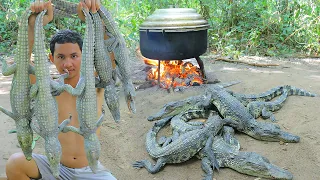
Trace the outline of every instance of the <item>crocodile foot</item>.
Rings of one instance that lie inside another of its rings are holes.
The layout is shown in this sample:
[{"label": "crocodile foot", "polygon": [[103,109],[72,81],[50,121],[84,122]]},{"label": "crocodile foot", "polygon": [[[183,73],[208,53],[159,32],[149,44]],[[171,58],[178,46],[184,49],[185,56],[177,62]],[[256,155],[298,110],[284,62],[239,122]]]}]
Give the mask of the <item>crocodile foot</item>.
[{"label": "crocodile foot", "polygon": [[136,113],[135,100],[134,102],[135,98],[135,90],[133,84],[130,82],[128,82],[124,84],[124,90],[125,98],[128,108],[132,113]]},{"label": "crocodile foot", "polygon": [[150,161],[146,160],[136,161],[137,162],[133,163],[133,167],[139,169],[144,167],[145,168],[146,168],[149,173],[154,174],[160,171],[160,170],[166,163],[164,158],[159,158],[156,163],[157,164],[153,165],[152,164]]},{"label": "crocodile foot", "polygon": [[106,86],[105,87],[104,95],[106,103],[114,120],[114,121],[118,123],[120,120],[119,100],[119,99],[114,85],[115,84],[111,84]]}]

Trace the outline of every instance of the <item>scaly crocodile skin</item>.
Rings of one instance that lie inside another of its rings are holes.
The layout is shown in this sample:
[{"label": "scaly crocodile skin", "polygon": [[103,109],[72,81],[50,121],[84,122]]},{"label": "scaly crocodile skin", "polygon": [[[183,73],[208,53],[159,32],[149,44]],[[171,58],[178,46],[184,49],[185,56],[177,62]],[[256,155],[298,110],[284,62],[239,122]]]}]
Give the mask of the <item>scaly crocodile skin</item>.
[{"label": "scaly crocodile skin", "polygon": [[102,110],[102,115],[98,120],[97,113],[97,107],[95,83],[94,66],[94,43],[95,37],[94,26],[93,21],[89,13],[88,9],[82,9],[85,15],[86,21],[86,29],[83,44],[81,68],[80,80],[75,88],[69,85],[65,85],[65,90],[71,94],[77,97],[76,103],[79,121],[80,125],[80,129],[68,126],[64,128],[63,132],[72,131],[81,135],[84,137],[85,149],[89,165],[92,171],[96,173],[98,166],[98,160],[100,156],[101,146],[98,138],[96,134],[96,130],[102,123],[104,114],[104,110]]},{"label": "scaly crocodile skin", "polygon": [[64,126],[70,122],[71,116],[63,122],[62,122],[60,128],[58,122],[58,111],[57,104],[55,98],[51,94],[51,88],[62,89],[63,91],[63,84],[58,83],[52,80],[50,73],[49,67],[47,64],[47,59],[45,45],[45,38],[43,26],[43,17],[46,11],[44,11],[36,16],[35,31],[34,53],[35,57],[35,69],[36,83],[31,87],[30,94],[35,100],[34,108],[35,118],[39,126],[39,130],[34,129],[40,136],[44,138],[45,142],[45,153],[48,159],[50,166],[52,172],[55,177],[59,178],[59,165],[62,152],[60,143],[58,139],[58,135],[60,131]]},{"label": "scaly crocodile skin", "polygon": [[[200,95],[196,96],[190,97],[186,99],[168,103],[164,105],[162,109],[154,115],[150,116],[147,118],[149,121],[153,121],[161,119],[167,117],[174,116],[182,112],[184,112],[188,110],[194,109],[198,110],[210,105],[210,99],[208,99],[206,95]],[[232,82],[220,83],[212,85],[214,87],[216,86],[221,88],[225,88],[240,83],[239,81],[230,81]],[[214,110],[216,109],[211,109]]]},{"label": "scaly crocodile skin", "polygon": [[28,36],[28,19],[30,15],[31,11],[27,10],[21,18],[19,23],[18,38],[17,46],[18,50],[18,54],[15,58],[15,63],[9,67],[4,59],[2,59],[2,75],[7,76],[14,74],[11,87],[10,94],[10,100],[12,112],[9,111],[0,106],[0,111],[1,111],[15,120],[15,122],[17,133],[17,138],[20,146],[27,160],[31,161],[32,157],[32,149],[31,147],[33,139],[33,132],[30,126],[31,119],[30,102],[31,101],[29,95],[31,85],[29,77],[29,71],[31,70],[31,66],[29,64],[29,59]]},{"label": "scaly crocodile skin", "polygon": [[[154,166],[147,160],[137,161],[132,165],[136,168],[140,168],[144,167],[151,173],[156,173],[167,163],[179,163],[184,162],[188,160],[196,154],[203,148],[206,146],[208,148],[206,144],[212,140],[212,139],[218,132],[223,126],[224,124],[229,123],[225,120],[222,120],[218,115],[214,115],[209,117],[203,128],[192,130],[180,135],[179,138],[172,142],[166,146],[162,147],[156,142],[156,138],[157,134],[161,128],[163,128],[170,119],[171,118],[167,118],[156,122],[152,129],[148,133],[146,139],[146,147],[147,151],[152,158],[157,158],[157,162]],[[212,163],[215,161],[214,156],[211,152],[207,154],[209,156]]]},{"label": "scaly crocodile skin", "polygon": [[303,89],[297,88],[293,86],[286,85],[281,91],[282,94],[277,100],[269,102],[254,101],[249,103],[246,108],[253,116],[255,118],[262,116],[264,119],[269,118],[274,122],[277,120],[275,118],[271,111],[275,111],[280,109],[284,104],[287,98],[287,96],[294,95],[305,96],[314,97],[317,95]]},{"label": "scaly crocodile skin", "polygon": [[[102,21],[98,13],[93,13],[92,15],[94,23],[95,35],[95,46],[94,59],[95,69],[99,76],[100,82],[98,83],[102,84],[102,86],[104,89],[104,95],[106,103],[115,121],[118,122],[120,121],[119,98],[117,92],[116,93],[115,83],[112,77],[112,72],[113,70],[111,60],[109,56],[106,52],[104,48],[104,37]],[[98,86],[100,85],[95,85]]]},{"label": "scaly crocodile skin", "polygon": [[117,66],[121,75],[121,80],[123,84],[125,97],[126,102],[130,111],[134,113],[136,112],[135,103],[134,101],[136,93],[130,76],[129,65],[130,67],[129,56],[129,52],[126,46],[126,45],[125,41],[118,28],[110,12],[108,12],[102,5],[98,11],[105,25],[107,31],[112,35],[113,35],[114,41],[114,42],[111,49],[114,53]]},{"label": "scaly crocodile skin", "polygon": [[231,95],[224,89],[215,86],[215,87],[207,89],[207,96],[210,97],[212,103],[218,110],[224,118],[233,120],[238,123],[238,126],[234,127],[238,130],[254,138],[259,140],[272,141],[295,142],[299,142],[300,138],[298,136],[282,131],[279,126],[271,123],[256,121],[254,117],[248,112],[246,108],[241,102]]},{"label": "scaly crocodile skin", "polygon": [[[214,137],[211,147],[217,160],[219,167],[227,167],[235,170],[241,173],[249,175],[254,176],[265,178],[274,179],[290,180],[294,177],[290,172],[279,167],[273,164],[266,158],[256,153],[252,152],[246,152],[240,151],[240,146],[239,142],[235,137],[233,128],[224,125],[223,129],[222,134]],[[206,174],[205,180],[213,180],[213,170],[211,167],[212,165],[205,153],[204,154],[202,149],[197,157],[202,159],[202,168]]]},{"label": "scaly crocodile skin", "polygon": [[[302,89],[300,89],[290,85],[281,85],[283,86],[278,86],[267,91],[259,94],[243,94],[232,92],[234,91],[227,90],[231,95],[235,97],[245,106],[247,106],[250,102],[257,101],[269,101],[275,97],[281,95],[285,89],[296,89],[300,91],[306,91]],[[300,95],[298,94],[289,94],[292,95]],[[315,95],[314,93],[313,95]],[[313,97],[312,95],[311,97]]]}]

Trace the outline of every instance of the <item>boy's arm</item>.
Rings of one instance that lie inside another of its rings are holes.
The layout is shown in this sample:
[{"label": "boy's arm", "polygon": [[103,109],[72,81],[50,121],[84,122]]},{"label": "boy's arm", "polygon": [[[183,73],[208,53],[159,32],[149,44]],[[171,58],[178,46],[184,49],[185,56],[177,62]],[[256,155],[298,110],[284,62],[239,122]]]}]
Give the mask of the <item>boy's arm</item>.
[{"label": "boy's arm", "polygon": [[[42,2],[42,0],[35,0],[35,2],[31,3],[30,8],[33,13],[30,15],[28,23],[28,33],[29,51],[29,57],[31,57],[34,41],[34,29],[35,21],[37,14],[44,10],[45,9],[47,9],[47,12],[43,20],[43,25],[45,25],[52,21],[53,17],[53,8],[50,0],[47,2]],[[33,85],[35,82],[35,77],[34,75],[30,75],[30,80]],[[32,62],[29,63],[33,64]]]}]

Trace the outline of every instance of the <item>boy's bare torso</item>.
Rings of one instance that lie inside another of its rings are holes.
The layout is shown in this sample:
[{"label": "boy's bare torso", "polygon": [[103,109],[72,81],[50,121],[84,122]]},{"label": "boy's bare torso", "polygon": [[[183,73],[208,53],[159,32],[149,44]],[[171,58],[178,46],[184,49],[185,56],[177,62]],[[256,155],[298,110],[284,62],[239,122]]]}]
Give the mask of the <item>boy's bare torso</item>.
[{"label": "boy's bare torso", "polygon": [[[71,132],[66,133],[59,133],[59,140],[61,144],[62,148],[62,152],[61,163],[67,167],[76,168],[81,168],[89,165],[88,164],[84,147],[84,140],[82,136],[78,134]],[[63,92],[61,95],[56,97],[58,108],[59,124],[64,120],[68,118],[70,112],[72,116],[71,122],[68,124],[76,127],[79,127],[78,117],[76,107],[76,101],[77,97],[73,96],[66,92]],[[104,101],[103,95],[104,96],[104,89],[97,89],[97,121],[100,116],[102,111],[101,112],[101,107]],[[97,131],[98,137],[100,134],[100,127]]]}]

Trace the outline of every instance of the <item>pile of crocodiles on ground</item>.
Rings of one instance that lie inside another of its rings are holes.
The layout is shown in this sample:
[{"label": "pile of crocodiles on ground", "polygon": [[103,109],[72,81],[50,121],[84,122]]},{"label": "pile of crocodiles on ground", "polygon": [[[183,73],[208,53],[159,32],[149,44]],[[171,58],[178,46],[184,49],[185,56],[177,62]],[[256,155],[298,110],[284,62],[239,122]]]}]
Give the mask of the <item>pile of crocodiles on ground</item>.
[{"label": "pile of crocodiles on ground", "polygon": [[[251,94],[249,95],[236,93],[224,88],[237,82],[232,82],[229,84],[215,84],[207,87],[204,94],[190,97],[186,99],[166,104],[160,111],[153,116],[148,117],[149,121],[156,121],[153,126],[148,132],[146,136],[146,147],[147,151],[152,158],[156,159],[156,164],[152,165],[150,161],[146,160],[136,161],[132,166],[136,168],[146,168],[149,173],[157,173],[167,163],[181,163],[186,161],[195,156],[202,160],[202,168],[205,173],[204,179],[209,180],[213,179],[214,169],[218,170],[223,167],[227,167],[244,174],[260,177],[274,179],[292,179],[293,175],[288,171],[281,168],[273,164],[266,158],[256,153],[240,151],[240,144],[234,134],[235,130],[246,134],[258,140],[296,143],[300,140],[299,136],[281,130],[279,126],[273,123],[255,119],[261,116],[265,119],[270,118],[273,122],[277,122],[272,112],[280,109],[289,95],[296,95],[313,97],[317,95],[304,90],[288,85],[278,86],[260,94]],[[162,128],[166,127],[169,122],[172,133],[169,137],[163,136],[158,139],[158,133]],[[189,120],[203,118],[207,119],[206,122]],[[280,95],[276,100],[272,101],[271,100]]]},{"label": "pile of crocodiles on ground", "polygon": [[[124,90],[125,99],[130,111],[135,113],[135,92],[130,75],[128,67],[129,55],[124,39],[120,33],[116,24],[110,13],[102,5],[100,9],[97,13],[89,13],[88,9],[83,8],[86,24],[86,29],[84,37],[82,53],[82,59],[80,73],[80,79],[75,88],[67,84],[64,84],[64,79],[68,77],[68,72],[60,76],[57,80],[53,80],[50,74],[49,65],[45,47],[45,39],[43,24],[43,18],[47,10],[45,10],[37,15],[35,25],[34,48],[33,46],[34,58],[34,66],[30,64],[28,44],[28,19],[31,13],[30,9],[25,11],[19,23],[17,49],[17,53],[14,59],[15,63],[9,66],[4,59],[1,59],[2,63],[2,74],[5,76],[13,75],[12,83],[10,93],[10,100],[12,112],[0,106],[0,111],[4,113],[15,120],[17,138],[20,146],[27,160],[32,160],[32,150],[33,136],[34,132],[40,135],[45,141],[44,145],[45,153],[48,158],[51,169],[55,177],[59,177],[59,164],[61,156],[61,146],[57,136],[61,132],[65,133],[71,131],[79,134],[84,137],[86,153],[89,165],[93,172],[96,172],[101,149],[99,140],[96,134],[97,128],[101,125],[105,113],[103,107],[97,107],[96,94],[96,87],[104,88],[104,95],[106,103],[115,121],[120,122],[119,98],[115,86],[115,82],[117,77],[121,80]],[[64,90],[77,97],[76,105],[80,127],[67,126],[73,115],[58,125],[58,115],[57,104],[54,96],[60,95]],[[76,12],[76,8],[75,4],[66,4],[64,1],[54,0],[55,5],[55,13],[61,13],[71,14],[66,10]],[[114,68],[108,53],[113,52],[116,60]],[[29,75],[30,74],[36,75],[36,83],[31,85]],[[104,41],[103,24],[109,37],[109,40]],[[102,108],[102,115],[97,118],[97,108]],[[94,77],[95,69],[98,75]]]}]

